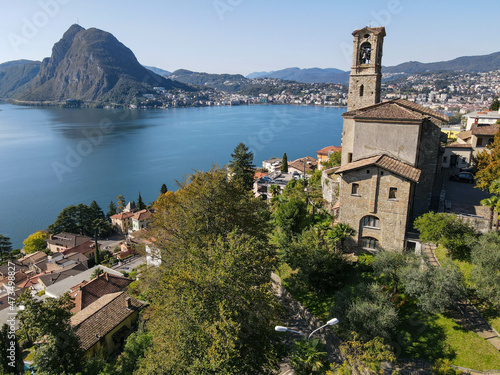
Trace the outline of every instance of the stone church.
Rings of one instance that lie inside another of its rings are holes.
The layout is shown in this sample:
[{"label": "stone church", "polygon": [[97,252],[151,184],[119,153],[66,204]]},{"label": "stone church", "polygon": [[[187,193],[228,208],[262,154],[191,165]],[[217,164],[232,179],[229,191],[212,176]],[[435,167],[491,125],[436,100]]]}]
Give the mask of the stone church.
[{"label": "stone church", "polygon": [[348,224],[356,230],[355,240],[351,245],[351,250],[364,250],[373,251],[380,248],[388,250],[400,250],[407,247],[407,233],[412,230],[414,218],[432,209],[436,209],[439,201],[441,155],[440,148],[442,124],[448,122],[447,116],[403,99],[381,102],[382,49],[385,32],[385,27],[366,27],[353,32],[354,40],[352,69],[350,75],[347,113],[343,113],[342,157],[341,166],[333,172],[338,182],[338,222]]}]

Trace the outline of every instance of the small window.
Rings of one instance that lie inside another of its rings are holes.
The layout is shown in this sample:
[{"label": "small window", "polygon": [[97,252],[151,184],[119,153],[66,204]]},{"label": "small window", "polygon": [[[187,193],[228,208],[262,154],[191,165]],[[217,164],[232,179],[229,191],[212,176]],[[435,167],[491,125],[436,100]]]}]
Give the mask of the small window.
[{"label": "small window", "polygon": [[384,172],[382,171],[381,170],[380,175],[384,175]]},{"label": "small window", "polygon": [[351,190],[351,194],[354,195],[359,195],[359,184],[355,183],[352,183]]},{"label": "small window", "polygon": [[447,156],[443,156],[443,162],[446,163],[447,163]]},{"label": "small window", "polygon": [[351,163],[352,161],[352,153],[348,153],[348,163]]},{"label": "small window", "polygon": [[378,230],[379,226],[379,218],[375,216],[369,215],[367,216],[366,216],[361,219],[361,225],[362,227],[377,228]]},{"label": "small window", "polygon": [[364,85],[361,85],[360,88],[359,92],[360,92],[359,96],[362,97],[363,97],[364,93]]},{"label": "small window", "polygon": [[396,199],[397,197],[397,188],[393,187],[390,187],[389,190],[389,199]]},{"label": "small window", "polygon": [[370,172],[369,168],[366,172],[368,175]]},{"label": "small window", "polygon": [[477,140],[476,146],[482,146],[483,142],[483,138],[479,138],[479,136]]},{"label": "small window", "polygon": [[361,244],[363,248],[372,249],[377,249],[378,247],[378,241],[376,238],[370,237],[363,237],[361,240]]}]

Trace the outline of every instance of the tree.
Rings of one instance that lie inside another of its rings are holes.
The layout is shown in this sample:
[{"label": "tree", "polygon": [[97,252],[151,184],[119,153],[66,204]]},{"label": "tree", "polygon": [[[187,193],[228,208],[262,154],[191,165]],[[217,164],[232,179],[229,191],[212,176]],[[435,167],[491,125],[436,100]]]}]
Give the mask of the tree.
[{"label": "tree", "polygon": [[91,279],[93,279],[104,273],[104,272],[101,268],[97,267],[93,272],[91,275]]},{"label": "tree", "polygon": [[139,193],[137,203],[137,208],[138,210],[142,210],[146,208],[146,206],[143,201],[141,195],[139,191]]},{"label": "tree", "polygon": [[341,355],[343,361],[342,364],[331,364],[331,371],[326,372],[327,375],[354,375],[375,374],[382,373],[381,366],[383,362],[394,362],[396,359],[389,345],[384,344],[382,338],[375,338],[372,340],[364,342],[359,339],[359,336],[353,333],[353,339],[342,343],[340,347]]},{"label": "tree", "polygon": [[166,184],[162,184],[160,191],[161,194],[166,194],[164,193],[168,192],[168,189]]},{"label": "tree", "polygon": [[0,363],[0,374],[13,374],[15,375],[24,373],[24,364],[22,352],[19,345],[17,337],[14,331],[10,331],[8,324],[3,324],[0,334],[0,348],[1,352]]},{"label": "tree", "polygon": [[284,153],[282,158],[281,171],[283,173],[288,173],[288,164],[287,157],[286,153]]},{"label": "tree", "polygon": [[9,237],[3,236],[5,235],[0,234],[0,256],[2,260],[5,259],[6,256],[9,255],[12,250],[12,245]]},{"label": "tree", "polygon": [[340,244],[339,248],[340,252],[344,252],[344,246],[345,240],[355,235],[355,230],[347,224],[339,223],[338,224],[334,226],[332,231],[330,232],[331,236],[330,238],[336,243]]},{"label": "tree", "polygon": [[339,321],[343,322],[341,326],[336,328],[343,330],[346,335],[352,332],[356,332],[363,341],[371,340],[380,337],[388,341],[394,336],[399,319],[397,311],[389,296],[380,285],[374,283],[369,285],[365,284],[361,284],[354,288],[346,287],[337,292],[334,297],[335,302],[332,307],[330,315],[338,317]]},{"label": "tree", "polygon": [[118,212],[123,212],[126,206],[126,202],[124,196],[125,195],[120,195],[116,198],[117,200],[117,208]]},{"label": "tree", "polygon": [[231,155],[232,159],[229,164],[229,168],[232,174],[232,179],[240,183],[243,188],[248,191],[253,189],[253,182],[254,170],[255,166],[253,163],[253,153],[249,152],[249,148],[243,143],[239,143],[236,147]]},{"label": "tree", "polygon": [[480,297],[487,298],[494,307],[500,307],[500,247],[500,234],[492,232],[480,236],[478,240],[473,244],[471,252],[471,262],[473,265],[473,270],[472,274],[474,283]]},{"label": "tree", "polygon": [[269,188],[269,192],[270,192],[273,198],[274,198],[280,195],[281,193],[281,188],[277,185],[271,185]]},{"label": "tree", "polygon": [[213,168],[208,172],[197,172],[181,185],[178,191],[160,196],[155,204],[157,210],[154,235],[157,240],[155,245],[160,249],[162,260],[154,285],[150,285],[151,303],[151,316],[147,330],[152,336],[152,342],[139,366],[137,374],[165,373],[184,374],[207,373],[236,374],[268,373],[277,365],[278,357],[275,345],[279,338],[273,328],[278,322],[278,304],[272,292],[270,275],[277,263],[275,251],[268,243],[269,230],[267,204],[241,191],[241,185],[220,169]]},{"label": "tree", "polygon": [[47,237],[47,233],[46,233],[42,231],[37,231],[26,238],[23,242],[24,247],[24,251],[28,254],[30,254],[39,251],[43,251],[47,249],[47,243],[46,241]]},{"label": "tree", "polygon": [[[492,196],[484,199],[480,201],[480,204],[489,208],[490,210],[490,222],[489,229],[492,230],[493,223],[494,217],[494,213],[497,212],[496,220],[496,224],[495,225],[497,231],[499,230],[498,225],[498,214],[500,206],[500,200],[498,196],[494,195]],[[498,181],[500,180],[495,180]]]},{"label": "tree", "polygon": [[116,214],[117,214],[117,208],[114,202],[112,201],[110,201],[110,203],[108,207],[108,210],[107,217],[109,221],[110,217]]},{"label": "tree", "polygon": [[398,272],[399,277],[404,287],[405,293],[413,298],[417,299],[417,304],[425,313],[443,313],[448,308],[452,307],[465,296],[465,290],[462,272],[451,261],[447,261],[440,267],[429,266],[421,258],[415,258],[415,260],[409,263]]},{"label": "tree", "polygon": [[69,322],[71,315],[70,310],[74,305],[68,293],[57,299],[48,298],[43,301],[36,301],[28,289],[15,301],[18,306],[24,305],[24,309],[19,311],[16,316],[21,325],[21,334],[30,344],[38,340],[43,342],[35,351],[33,362],[37,368],[37,374],[47,375],[62,374],[70,374],[79,372],[82,367],[83,352],[80,347],[79,340]]},{"label": "tree", "polygon": [[341,165],[341,151],[335,151],[337,152],[332,152],[329,156],[328,160],[322,162],[323,167],[326,169]]},{"label": "tree", "polygon": [[276,223],[279,228],[288,239],[294,234],[299,234],[302,230],[304,221],[307,215],[306,202],[297,198],[293,197],[289,199],[281,201],[273,214]]},{"label": "tree", "polygon": [[91,237],[93,237],[95,233],[96,223],[100,223],[99,231],[100,235],[105,236],[112,233],[113,229],[110,223],[106,220],[104,214],[98,205],[95,201],[91,204],[92,208],[84,204],[80,204],[76,206],[69,206],[61,211],[53,224],[48,227],[49,232],[54,234],[64,232],[85,235]]},{"label": "tree", "polygon": [[322,347],[323,346],[318,339],[312,339],[308,340],[304,338],[294,342],[292,354],[290,358],[290,364],[296,375],[303,375],[324,374],[327,367],[326,353]]},{"label": "tree", "polygon": [[141,361],[144,357],[147,350],[152,344],[152,336],[149,332],[145,331],[143,327],[139,327],[138,331],[134,332],[127,339],[123,351],[119,356],[116,363],[114,374],[121,375],[126,375],[133,374],[135,370],[139,367]]},{"label": "tree", "polygon": [[385,285],[392,286],[392,295],[396,294],[400,285],[399,270],[408,263],[409,256],[402,252],[382,250],[376,253],[372,265],[376,275],[380,278]]},{"label": "tree", "polygon": [[94,199],[90,204],[89,209],[90,220],[103,219],[103,220],[106,218],[101,208],[97,203]]},{"label": "tree", "polygon": [[489,108],[490,111],[498,111],[500,107],[500,103],[498,97],[496,97],[492,103]]},{"label": "tree", "polygon": [[424,242],[429,242],[442,245],[447,248],[453,257],[466,258],[469,251],[469,245],[472,239],[476,236],[476,232],[470,225],[466,223],[455,214],[429,212],[417,218],[414,223],[414,227],[420,232],[420,239]]}]

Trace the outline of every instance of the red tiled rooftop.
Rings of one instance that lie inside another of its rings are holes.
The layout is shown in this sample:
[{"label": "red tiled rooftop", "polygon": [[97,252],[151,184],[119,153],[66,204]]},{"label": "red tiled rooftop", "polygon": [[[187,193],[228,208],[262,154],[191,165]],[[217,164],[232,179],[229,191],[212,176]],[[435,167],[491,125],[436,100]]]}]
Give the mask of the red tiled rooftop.
[{"label": "red tiled rooftop", "polygon": [[341,147],[331,146],[327,146],[316,152],[319,155],[327,155],[331,152],[337,152],[341,151]]}]

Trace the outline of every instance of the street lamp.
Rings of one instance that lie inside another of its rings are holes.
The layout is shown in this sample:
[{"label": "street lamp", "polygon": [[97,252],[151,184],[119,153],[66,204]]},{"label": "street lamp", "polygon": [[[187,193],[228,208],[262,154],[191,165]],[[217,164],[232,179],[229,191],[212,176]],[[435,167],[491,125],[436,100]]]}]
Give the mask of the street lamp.
[{"label": "street lamp", "polygon": [[308,341],[314,333],[323,328],[327,326],[333,325],[338,323],[340,321],[336,318],[332,318],[334,319],[329,320],[326,324],[318,328],[312,332],[307,337],[304,333],[297,331],[293,330],[283,326],[276,326],[275,329],[278,332],[290,332],[299,334],[305,337],[306,337]]}]

